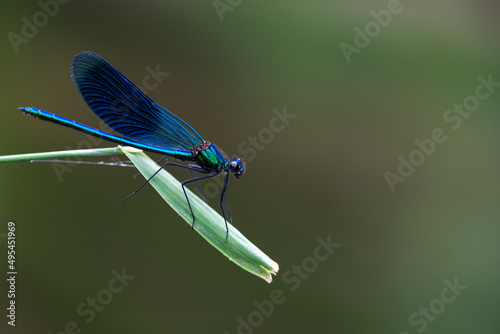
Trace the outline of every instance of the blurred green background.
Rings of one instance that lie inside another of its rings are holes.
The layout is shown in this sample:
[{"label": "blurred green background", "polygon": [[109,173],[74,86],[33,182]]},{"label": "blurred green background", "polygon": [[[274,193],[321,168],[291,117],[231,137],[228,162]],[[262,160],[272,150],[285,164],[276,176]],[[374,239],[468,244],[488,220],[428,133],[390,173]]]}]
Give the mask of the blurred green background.
[{"label": "blurred green background", "polygon": [[[236,227],[281,266],[271,285],[235,266],[203,240],[148,186],[125,204],[122,200],[144,181],[133,177],[134,169],[102,166],[75,166],[59,180],[50,163],[0,164],[0,234],[1,264],[0,331],[22,333],[384,333],[500,333],[500,226],[499,127],[500,87],[491,87],[491,93],[454,129],[443,117],[454,104],[473,103],[479,75],[500,83],[498,2],[491,1],[400,1],[318,1],[116,1],[74,0],[66,3],[4,0],[0,3],[1,51],[1,93],[0,150],[1,155],[74,149],[89,139],[81,133],[21,115],[18,106],[34,106],[96,127],[100,123],[73,87],[68,68],[73,55],[86,49],[98,53],[139,86],[151,68],[168,73],[148,95],[192,125],[206,139],[212,141],[231,155],[251,148],[256,150],[247,165],[248,173],[239,181],[231,180],[228,195]],[[15,329],[7,325],[6,243],[7,221],[17,223],[17,320]],[[401,159],[420,158],[415,140],[426,141],[437,127],[447,136],[404,181],[389,187],[385,173],[397,173]],[[266,137],[276,110],[285,109],[295,117],[271,138]],[[319,238],[328,239],[341,245],[322,262],[313,259]],[[121,270],[134,277],[119,293],[109,294],[109,281]],[[12,45],[12,34],[23,36],[23,24],[36,22],[41,26],[20,44]],[[354,46],[366,43],[347,59],[340,46],[342,42]],[[87,297],[107,303],[98,311],[91,311]],[[187,179],[186,171],[169,169],[179,178]],[[264,302],[282,291],[280,303]],[[371,37],[355,36],[367,28]],[[447,286],[459,284],[455,292]],[[258,147],[249,141],[256,136]]]}]

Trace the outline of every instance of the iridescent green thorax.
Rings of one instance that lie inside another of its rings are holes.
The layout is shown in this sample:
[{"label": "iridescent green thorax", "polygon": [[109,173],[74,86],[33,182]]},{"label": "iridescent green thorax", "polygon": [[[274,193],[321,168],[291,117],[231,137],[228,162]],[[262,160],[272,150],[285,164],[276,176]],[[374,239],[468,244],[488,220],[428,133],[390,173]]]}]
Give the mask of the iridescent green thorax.
[{"label": "iridescent green thorax", "polygon": [[224,154],[219,151],[216,146],[205,140],[200,146],[195,146],[191,152],[191,160],[195,162],[205,170],[208,172],[214,172],[217,174],[224,171],[226,176],[229,171],[238,179],[245,173],[245,167],[243,161],[238,158],[234,158],[233,161],[229,161]]},{"label": "iridescent green thorax", "polygon": [[192,150],[193,160],[199,165],[207,171],[211,171],[220,172],[221,170],[225,170],[229,168],[229,162],[220,152],[217,147],[209,142],[204,141],[201,146],[197,146]]}]

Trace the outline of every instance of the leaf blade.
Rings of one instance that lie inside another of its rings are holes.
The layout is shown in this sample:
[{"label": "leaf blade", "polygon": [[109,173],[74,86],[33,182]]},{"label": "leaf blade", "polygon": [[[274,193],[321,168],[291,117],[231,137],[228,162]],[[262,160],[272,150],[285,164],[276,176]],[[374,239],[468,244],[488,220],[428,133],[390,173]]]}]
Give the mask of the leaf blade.
[{"label": "leaf blade", "polygon": [[[194,228],[203,238],[237,265],[251,273],[266,280],[269,284],[272,280],[271,274],[276,274],[279,269],[278,264],[270,258],[258,248],[254,245],[235,228],[230,224],[228,224],[229,232],[229,236],[226,243],[226,228],[223,217],[187,188],[186,189],[196,220]],[[192,224],[192,217],[179,181],[177,180],[165,170],[161,170],[150,182],[155,189],[170,206],[190,225]],[[128,147],[121,147],[123,151],[146,179],[149,179],[160,167],[145,154],[134,149],[132,153]]]}]

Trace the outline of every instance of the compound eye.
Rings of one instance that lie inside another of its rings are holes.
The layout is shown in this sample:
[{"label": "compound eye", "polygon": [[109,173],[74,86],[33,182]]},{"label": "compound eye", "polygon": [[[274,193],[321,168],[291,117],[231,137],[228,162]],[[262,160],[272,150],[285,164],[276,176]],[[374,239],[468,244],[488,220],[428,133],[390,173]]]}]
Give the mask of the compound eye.
[{"label": "compound eye", "polygon": [[235,161],[232,161],[230,164],[230,165],[232,169],[236,169],[236,168],[238,165],[239,164]]}]

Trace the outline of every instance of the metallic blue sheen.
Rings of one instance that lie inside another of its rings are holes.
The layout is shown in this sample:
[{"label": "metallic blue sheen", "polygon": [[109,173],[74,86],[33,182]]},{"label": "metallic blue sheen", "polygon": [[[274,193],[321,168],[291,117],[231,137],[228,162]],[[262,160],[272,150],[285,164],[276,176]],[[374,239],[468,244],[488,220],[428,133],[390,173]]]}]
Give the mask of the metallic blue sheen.
[{"label": "metallic blue sheen", "polygon": [[77,122],[43,110],[31,107],[26,107],[24,108],[18,108],[24,113],[48,121],[75,129],[79,131],[120,144],[130,146],[156,153],[168,155],[181,160],[191,160],[192,156],[192,151],[171,150],[157,146],[144,144],[114,135],[108,133],[85,125]]},{"label": "metallic blue sheen", "polygon": [[225,195],[229,172],[240,178],[245,170],[243,161],[237,158],[230,161],[218,150],[216,146],[205,140],[188,124],[165,108],[153,101],[105,60],[93,52],[86,51],[78,54],[72,59],[70,70],[73,81],[81,95],[90,108],[104,123],[123,137],[117,136],[85,125],[69,119],[32,107],[18,108],[25,114],[71,128],[113,142],[172,157],[184,161],[193,161],[196,165],[183,165],[172,162],[167,162],[162,166],[173,165],[182,167],[205,174],[182,182],[182,187],[192,215],[194,228],[195,218],[185,188],[186,184],[215,176],[223,172],[224,178],[219,202],[226,225],[226,241],[228,234],[227,222],[222,202],[226,202]]},{"label": "metallic blue sheen", "polygon": [[193,161],[206,172],[218,174],[223,171],[230,171],[238,178],[244,174],[244,165],[238,158],[231,162],[212,144],[206,141],[188,124],[165,108],[153,101],[117,70],[99,55],[89,51],[85,51],[76,55],[73,59],[70,66],[71,76],[75,85],[83,98],[93,112],[107,125],[123,137],[114,135],[39,109],[28,107],[19,109],[26,114],[69,127],[88,134],[120,144],[132,146],[144,150],[170,156],[183,161]]}]

